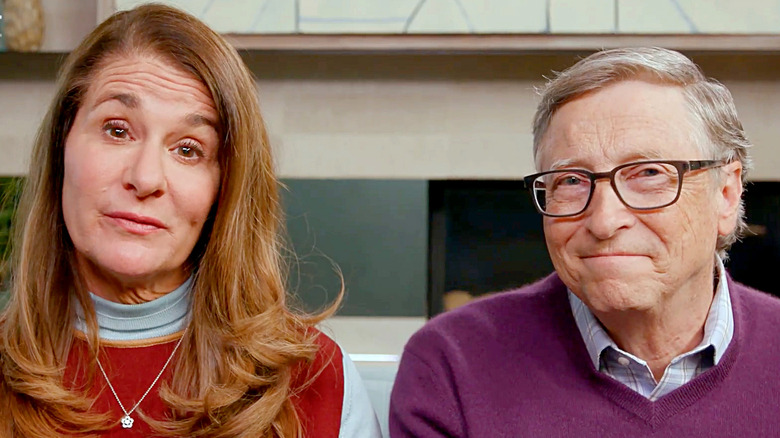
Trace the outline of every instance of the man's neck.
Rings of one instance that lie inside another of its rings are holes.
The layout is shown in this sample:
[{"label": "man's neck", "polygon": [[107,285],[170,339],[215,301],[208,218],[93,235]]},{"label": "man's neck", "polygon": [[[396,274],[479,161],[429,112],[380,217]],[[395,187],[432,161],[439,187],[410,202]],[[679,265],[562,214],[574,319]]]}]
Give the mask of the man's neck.
[{"label": "man's neck", "polygon": [[704,327],[714,297],[713,278],[711,273],[709,278],[705,277],[701,280],[690,284],[685,288],[668,295],[669,299],[660,307],[647,310],[628,311],[600,314],[593,313],[605,328],[610,336],[621,349],[646,361],[657,382],[663,375],[666,368],[675,357],[693,349],[701,343],[704,335]]}]

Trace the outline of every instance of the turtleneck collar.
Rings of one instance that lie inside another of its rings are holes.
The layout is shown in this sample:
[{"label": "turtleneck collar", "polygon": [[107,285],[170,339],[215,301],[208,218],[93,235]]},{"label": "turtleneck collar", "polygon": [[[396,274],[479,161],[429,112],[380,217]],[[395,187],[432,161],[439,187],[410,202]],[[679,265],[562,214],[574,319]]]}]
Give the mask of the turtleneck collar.
[{"label": "turtleneck collar", "polygon": [[[99,329],[99,335],[101,339],[117,341],[131,341],[149,339],[173,334],[185,330],[188,321],[191,299],[191,288],[194,280],[192,276],[181,285],[171,292],[157,299],[141,304],[122,304],[110,301],[90,293],[97,318]],[[76,308],[75,328],[80,331],[86,333],[86,327],[83,310],[76,300],[74,300]]]}]

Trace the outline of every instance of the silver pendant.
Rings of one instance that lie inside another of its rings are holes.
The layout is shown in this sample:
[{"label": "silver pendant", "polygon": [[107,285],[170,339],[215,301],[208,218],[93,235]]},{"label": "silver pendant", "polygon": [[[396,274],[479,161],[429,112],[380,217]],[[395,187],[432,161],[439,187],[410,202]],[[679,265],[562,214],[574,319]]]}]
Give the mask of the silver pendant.
[{"label": "silver pendant", "polygon": [[132,428],[134,420],[128,415],[125,415],[121,420],[122,427],[126,429]]}]

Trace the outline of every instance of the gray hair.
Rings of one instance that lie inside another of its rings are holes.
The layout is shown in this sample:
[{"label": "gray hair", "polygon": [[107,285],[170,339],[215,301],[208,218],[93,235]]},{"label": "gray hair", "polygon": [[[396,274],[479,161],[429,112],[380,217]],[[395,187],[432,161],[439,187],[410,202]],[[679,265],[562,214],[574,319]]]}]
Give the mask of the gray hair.
[{"label": "gray hair", "polygon": [[[739,120],[731,94],[725,86],[713,79],[705,77],[700,69],[689,59],[678,52],[661,48],[652,47],[648,48],[625,48],[600,51],[579,61],[573,66],[558,74],[540,90],[541,99],[534,117],[533,128],[534,143],[533,154],[538,167],[541,142],[557,109],[572,99],[621,80],[644,79],[679,86],[688,105],[696,134],[696,142],[711,159],[739,160],[742,164],[742,183],[744,187],[752,162],[747,150],[752,146],[746,136]],[[727,249],[746,231],[744,202],[740,200],[738,221],[735,230],[727,236],[719,236],[716,250],[725,261]]]}]

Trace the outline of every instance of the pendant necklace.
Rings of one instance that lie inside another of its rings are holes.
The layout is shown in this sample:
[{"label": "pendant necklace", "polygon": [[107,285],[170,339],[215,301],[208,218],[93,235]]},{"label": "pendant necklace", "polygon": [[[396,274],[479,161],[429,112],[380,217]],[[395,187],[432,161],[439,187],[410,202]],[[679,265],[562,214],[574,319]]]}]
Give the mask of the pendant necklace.
[{"label": "pendant necklace", "polygon": [[125,415],[121,419],[121,426],[126,429],[132,428],[134,421],[131,415],[138,407],[155,385],[173,358],[184,337],[184,333],[182,336],[177,343],[171,354],[154,380],[142,396],[129,411],[125,409],[107,375],[98,357],[96,359],[97,364],[117,402]]}]

